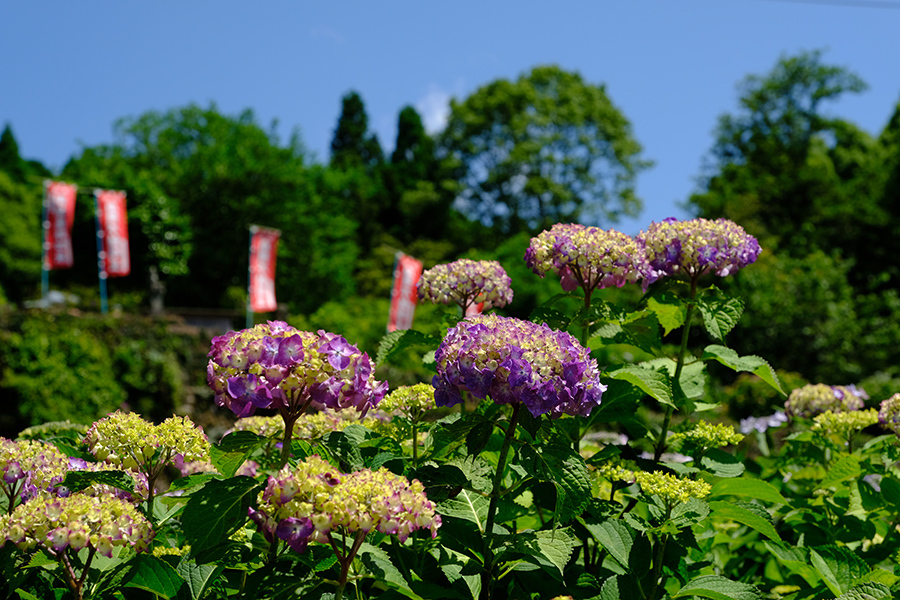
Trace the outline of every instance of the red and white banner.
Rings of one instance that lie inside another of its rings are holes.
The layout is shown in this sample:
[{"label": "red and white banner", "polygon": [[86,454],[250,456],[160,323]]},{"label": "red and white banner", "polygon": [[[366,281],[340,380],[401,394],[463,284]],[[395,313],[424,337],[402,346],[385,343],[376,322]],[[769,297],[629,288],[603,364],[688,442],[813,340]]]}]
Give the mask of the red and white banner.
[{"label": "red and white banner", "polygon": [[250,262],[250,307],[252,312],[267,312],[276,310],[277,306],[275,294],[275,273],[277,246],[281,231],[251,226]]},{"label": "red and white banner", "polygon": [[45,185],[45,212],[46,218],[43,224],[44,230],[44,268],[48,270],[72,267],[73,263],[73,253],[71,235],[71,231],[73,224],[77,186],[62,182],[48,181]]},{"label": "red and white banner", "polygon": [[469,305],[464,316],[467,317],[483,313],[485,303],[483,302],[477,303]]},{"label": "red and white banner", "polygon": [[389,320],[387,328],[388,332],[410,329],[412,326],[417,297],[416,285],[422,272],[422,262],[410,256],[401,254],[398,258],[394,269]]},{"label": "red and white banner", "polygon": [[95,196],[97,203],[97,216],[99,223],[99,229],[102,240],[102,253],[101,257],[104,261],[104,270],[107,277],[125,276],[130,273],[129,239],[128,234],[125,192],[109,190],[95,190]]}]

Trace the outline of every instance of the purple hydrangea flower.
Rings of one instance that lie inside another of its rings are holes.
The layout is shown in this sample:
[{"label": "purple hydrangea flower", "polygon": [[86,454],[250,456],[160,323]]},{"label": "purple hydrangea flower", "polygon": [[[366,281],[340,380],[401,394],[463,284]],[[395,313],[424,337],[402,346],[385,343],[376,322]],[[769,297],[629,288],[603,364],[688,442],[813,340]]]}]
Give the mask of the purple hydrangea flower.
[{"label": "purple hydrangea flower", "polygon": [[451,406],[462,401],[461,391],[465,390],[482,399],[488,397],[499,403],[522,402],[535,417],[546,413],[555,418],[563,414],[587,416],[600,401],[606,386],[600,383],[597,363],[573,336],[565,332],[552,330],[547,325],[492,315],[474,315],[451,328],[436,352],[437,374],[433,379],[436,405]]},{"label": "purple hydrangea flower", "polygon": [[776,411],[774,414],[761,417],[748,417],[740,421],[740,431],[744,434],[748,434],[755,430],[762,433],[766,432],[770,428],[776,428],[788,422],[788,416],[782,411]]},{"label": "purple hydrangea flower", "polygon": [[761,251],[758,241],[738,225],[726,219],[708,220],[700,218],[682,221],[672,218],[668,218],[659,223],[654,222],[637,236],[637,242],[644,250],[643,283],[644,287],[665,276],[682,276],[693,280],[707,273],[714,273],[719,276],[727,276],[754,262]]},{"label": "purple hydrangea flower", "polygon": [[229,408],[239,417],[247,417],[260,408],[278,410],[285,419],[298,416],[309,406],[322,410],[327,407],[336,410],[353,407],[363,414],[381,400],[387,389],[387,384],[375,381],[373,364],[367,355],[338,335],[320,330],[317,334],[298,330],[282,322],[274,321],[237,332],[233,331],[213,339],[207,373],[209,386],[214,391],[217,405]]},{"label": "purple hydrangea flower", "polygon": [[503,307],[512,301],[513,295],[510,278],[498,261],[476,261],[468,259],[461,259],[451,263],[438,265],[422,273],[417,284],[418,298],[438,304],[457,304],[465,311],[474,304],[484,302],[486,307]]},{"label": "purple hydrangea flower", "polygon": [[827,411],[839,412],[861,410],[864,406],[864,401],[868,396],[865,391],[855,386],[830,386],[823,384],[809,384],[792,391],[785,405],[785,413],[791,417],[798,417],[810,419]]},{"label": "purple hydrangea flower", "polygon": [[881,402],[878,415],[881,426],[891,431],[900,436],[900,393],[893,395],[889,398]]},{"label": "purple hydrangea flower", "polygon": [[576,224],[557,224],[532,239],[524,257],[526,263],[537,275],[544,277],[549,271],[560,277],[562,287],[566,291],[572,291],[581,286],[587,295],[594,289],[614,286],[621,287],[626,283],[635,283],[642,274],[643,254],[634,239],[616,230],[608,230]]}]

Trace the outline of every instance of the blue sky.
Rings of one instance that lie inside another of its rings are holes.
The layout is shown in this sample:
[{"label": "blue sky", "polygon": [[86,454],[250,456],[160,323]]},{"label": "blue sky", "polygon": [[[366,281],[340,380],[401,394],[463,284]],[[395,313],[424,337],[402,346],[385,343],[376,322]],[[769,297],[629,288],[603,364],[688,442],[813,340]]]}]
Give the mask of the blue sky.
[{"label": "blue sky", "polygon": [[737,83],[749,73],[767,73],[781,55],[821,48],[827,63],[848,67],[869,83],[869,90],[825,107],[826,112],[846,118],[877,135],[900,99],[900,1],[661,0],[501,1],[410,2],[405,0],[309,2],[291,1],[244,2],[200,0],[163,2],[6,2],[0,9],[0,123],[11,123],[23,155],[58,169],[83,146],[112,142],[112,123],[118,118],[195,103],[213,103],[230,115],[250,107],[265,128],[276,118],[283,140],[297,127],[306,146],[325,161],[343,93],[356,89],[365,101],[371,124],[386,149],[393,147],[397,114],[404,105],[416,105],[432,130],[440,128],[450,97],[462,98],[495,78],[514,78],[540,63],[579,71],[589,83],[605,84],[610,97],[631,121],[634,133],[656,165],[638,178],[638,193],[646,203],[642,216],[619,227],[634,234],[652,220],[687,215],[676,206],[690,195],[712,142],[717,116],[737,108]]}]

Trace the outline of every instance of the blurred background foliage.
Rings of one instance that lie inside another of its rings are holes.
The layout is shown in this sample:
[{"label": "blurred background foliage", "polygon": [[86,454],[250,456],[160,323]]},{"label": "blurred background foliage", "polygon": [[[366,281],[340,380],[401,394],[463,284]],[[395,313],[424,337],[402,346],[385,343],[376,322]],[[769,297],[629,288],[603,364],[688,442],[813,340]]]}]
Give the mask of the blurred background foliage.
[{"label": "blurred background foliage", "polygon": [[[400,110],[393,152],[386,152],[370,128],[363,98],[353,91],[342,98],[328,162],[318,162],[305,148],[298,132],[283,141],[248,110],[236,116],[194,105],[118,120],[112,143],[82,148],[58,174],[21,156],[9,123],[0,136],[0,431],[7,436],[29,424],[67,418],[84,423],[124,404],[155,419],[209,400],[203,384],[210,331],[187,327],[175,317],[149,317],[149,272],[155,269],[166,290],[166,306],[231,313],[237,327],[246,293],[248,225],[257,224],[281,229],[276,286],[288,320],[298,328],[334,330],[374,356],[387,321],[392,265],[398,251],[419,257],[427,268],[462,257],[499,260],[512,278],[516,299],[503,313],[523,318],[560,291],[558,282],[531,274],[521,259],[530,237],[557,221],[612,227],[620,216],[638,214],[642,206],[634,185],[641,171],[649,167],[624,111],[614,105],[603,87],[555,66],[539,66],[515,80],[497,80],[452,103],[446,130],[430,136],[413,106]],[[758,238],[765,251],[756,264],[720,284],[730,293],[743,295],[748,308],[727,342],[744,354],[759,354],[783,371],[788,388],[810,381],[832,384],[861,383],[878,400],[900,389],[900,106],[877,137],[826,111],[830,101],[866,88],[859,76],[825,62],[818,51],[783,57],[768,74],[748,76],[738,87],[738,110],[721,117],[695,193],[683,201],[696,216],[733,219]],[[40,294],[41,180],[51,176],[77,183],[84,192],[99,186],[127,191],[132,275],[110,281],[112,303],[121,309],[106,319],[97,314],[93,208],[79,195],[74,223],[75,268],[51,273],[51,287],[74,295],[68,307],[47,311],[24,307]],[[734,417],[765,413],[782,402],[748,378],[714,380],[713,393],[728,396]],[[413,352],[379,374],[395,385],[430,379],[428,366]],[[439,335],[448,307],[418,306],[415,328]],[[640,289],[604,290],[605,298],[637,303]]]}]

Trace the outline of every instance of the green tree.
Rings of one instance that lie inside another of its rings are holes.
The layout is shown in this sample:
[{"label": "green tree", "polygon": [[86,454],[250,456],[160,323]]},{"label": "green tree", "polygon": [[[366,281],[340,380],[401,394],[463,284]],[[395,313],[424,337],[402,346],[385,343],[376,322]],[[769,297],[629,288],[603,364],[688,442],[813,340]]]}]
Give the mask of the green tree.
[{"label": "green tree", "polygon": [[331,145],[331,166],[341,169],[361,166],[367,169],[376,168],[384,162],[384,155],[376,135],[368,130],[368,117],[362,99],[357,92],[353,91],[342,97],[342,109]]},{"label": "green tree", "polygon": [[860,182],[870,173],[869,162],[873,140],[850,122],[822,115],[822,103],[836,100],[843,94],[862,91],[866,86],[859,77],[843,68],[822,64],[820,51],[780,59],[773,70],[765,76],[749,75],[740,86],[740,112],[721,116],[702,189],[689,199],[701,216],[710,218],[726,217],[742,223],[769,248],[780,247],[800,255],[838,240],[837,230],[849,226],[859,229],[879,220],[882,215],[872,204],[870,194],[859,195]]},{"label": "green tree", "polygon": [[0,305],[5,297],[10,301],[17,302],[36,297],[40,287],[42,230],[41,225],[41,193],[39,184],[29,185],[14,182],[11,177],[0,170],[0,253]]},{"label": "green tree", "polygon": [[583,221],[593,223],[616,222],[619,217],[637,215],[642,205],[634,190],[636,174],[652,164],[640,158],[641,146],[633,137],[629,121],[608,97],[605,86],[586,83],[578,73],[565,71],[555,66],[540,66],[515,81],[500,79],[480,88],[462,102],[451,100],[451,113],[440,143],[440,153],[456,170],[456,176],[463,186],[458,201],[462,211],[471,218],[493,226],[501,232],[538,231],[558,222]]},{"label": "green tree", "polygon": [[18,144],[8,123],[0,136],[0,171],[5,171],[15,182],[24,182],[28,179],[38,183],[41,178],[51,177],[51,173],[40,161],[23,159],[20,155]]},{"label": "green tree", "polygon": [[252,223],[282,230],[276,279],[279,300],[288,302],[295,312],[311,311],[327,298],[343,297],[353,291],[352,269],[357,250],[352,235],[357,223],[339,199],[324,197],[320,194],[322,174],[306,165],[306,154],[297,134],[283,147],[274,132],[266,132],[257,124],[251,110],[234,117],[220,114],[214,105],[206,109],[193,105],[163,113],[149,112],[137,118],[120,120],[116,125],[117,144],[89,149],[67,166],[66,172],[87,177],[120,177],[115,183],[135,192],[135,216],[140,217],[139,206],[146,202],[148,249],[152,243],[174,242],[186,267],[168,282],[168,303],[187,306],[224,306],[243,296],[247,283],[248,228]]}]

